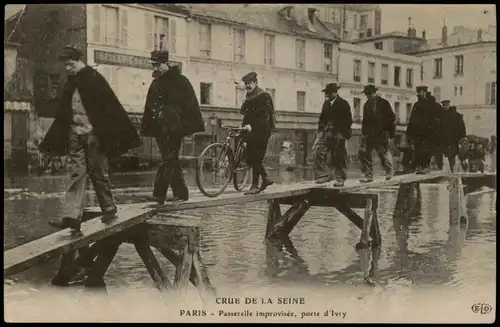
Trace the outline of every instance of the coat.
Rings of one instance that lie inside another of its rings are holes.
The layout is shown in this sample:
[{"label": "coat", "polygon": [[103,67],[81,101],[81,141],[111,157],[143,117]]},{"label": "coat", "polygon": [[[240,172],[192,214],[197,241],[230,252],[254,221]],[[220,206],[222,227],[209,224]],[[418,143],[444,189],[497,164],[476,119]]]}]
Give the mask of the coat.
[{"label": "coat", "polygon": [[452,146],[458,150],[458,144],[460,140],[466,136],[466,129],[462,114],[461,114],[456,111],[456,107],[452,106],[447,110],[442,112],[440,116],[440,124],[441,144],[445,146]]},{"label": "coat", "polygon": [[419,99],[413,106],[407,126],[406,134],[409,141],[418,140],[433,143],[437,141],[439,137],[438,133],[439,127],[439,121],[438,119],[440,110],[442,110],[439,104],[431,99],[427,98],[423,99]]},{"label": "coat", "polygon": [[69,76],[68,81],[64,86],[60,102],[60,108],[53,123],[39,146],[41,152],[60,156],[68,154],[69,142],[73,114],[72,105],[72,98],[74,91],[78,88],[84,108],[102,149],[108,157],[118,156],[125,153],[129,150],[141,146],[141,141],[135,128],[124,108],[103,76],[93,68],[86,66],[74,76]]},{"label": "coat", "polygon": [[268,139],[275,127],[275,116],[273,102],[271,96],[257,86],[253,91],[248,93],[240,111],[243,116],[242,126],[250,125],[252,129],[251,134],[257,138]]},{"label": "coat", "polygon": [[205,131],[205,127],[200,108],[194,89],[188,79],[182,74],[176,65],[160,76],[154,79],[149,88],[147,95],[141,126],[141,135],[149,137],[162,137],[172,135],[182,136],[181,137]]},{"label": "coat", "polygon": [[383,132],[387,132],[390,138],[394,138],[396,129],[395,118],[396,118],[394,113],[389,102],[385,99],[381,97],[377,96],[374,101],[376,101],[375,108],[375,113],[372,109],[373,102],[369,101],[365,102],[363,109],[363,118],[362,125],[361,129],[362,135],[369,136],[379,136]]},{"label": "coat", "polygon": [[351,127],[353,122],[352,115],[349,103],[338,95],[335,101],[332,106],[329,100],[325,101],[323,104],[321,113],[319,118],[318,127],[318,131],[321,132],[325,131],[328,128],[332,132],[337,133],[341,133],[345,139],[349,139],[352,135],[352,129]]}]

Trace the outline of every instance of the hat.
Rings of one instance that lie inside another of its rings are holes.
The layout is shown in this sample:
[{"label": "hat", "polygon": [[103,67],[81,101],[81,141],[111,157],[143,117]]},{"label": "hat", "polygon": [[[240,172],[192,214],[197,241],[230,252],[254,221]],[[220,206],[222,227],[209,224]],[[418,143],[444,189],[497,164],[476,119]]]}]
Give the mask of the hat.
[{"label": "hat", "polygon": [[257,73],[255,72],[251,72],[242,77],[242,81],[245,82],[256,82],[257,80]]},{"label": "hat", "polygon": [[442,100],[441,103],[441,104],[445,105],[443,104],[448,104],[452,101],[448,100]]},{"label": "hat", "polygon": [[419,85],[421,86],[417,86],[416,89],[417,93],[419,91],[427,91],[428,89],[428,87],[424,85]]},{"label": "hat", "polygon": [[341,87],[334,83],[328,83],[322,91],[323,92],[335,92]]},{"label": "hat", "polygon": [[169,60],[169,52],[165,50],[156,51],[156,50],[151,52],[151,57],[150,62],[153,63],[167,63]]},{"label": "hat", "polygon": [[70,59],[77,60],[82,58],[83,56],[82,52],[76,48],[72,46],[65,46],[62,51],[58,58],[61,60],[66,60]]},{"label": "hat", "polygon": [[368,94],[372,94],[374,93],[379,89],[377,88],[373,85],[366,85],[365,87],[364,85],[363,93]]}]

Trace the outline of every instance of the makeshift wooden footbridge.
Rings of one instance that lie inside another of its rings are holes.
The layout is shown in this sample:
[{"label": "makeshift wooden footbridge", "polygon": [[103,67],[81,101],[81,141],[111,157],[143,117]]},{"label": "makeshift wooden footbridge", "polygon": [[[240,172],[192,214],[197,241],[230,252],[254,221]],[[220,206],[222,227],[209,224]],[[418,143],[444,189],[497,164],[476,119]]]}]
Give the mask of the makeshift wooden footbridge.
[{"label": "makeshift wooden footbridge", "polygon": [[[78,269],[84,269],[87,276],[87,286],[100,286],[107,270],[120,245],[124,243],[133,243],[157,288],[161,291],[174,290],[182,294],[189,282],[196,286],[203,300],[207,300],[216,295],[201,257],[199,247],[201,218],[184,213],[185,210],[263,201],[268,201],[268,217],[265,238],[270,240],[287,237],[309,208],[315,206],[334,207],[361,230],[361,237],[357,247],[379,246],[382,240],[377,217],[378,199],[377,189],[392,186],[399,186],[397,199],[399,207],[411,210],[412,198],[420,193],[420,183],[445,183],[449,184],[450,204],[450,224],[456,224],[467,221],[466,199],[465,195],[486,186],[496,190],[496,173],[456,173],[435,172],[424,175],[410,174],[396,176],[389,180],[382,178],[361,185],[357,180],[347,180],[343,187],[332,187],[332,183],[318,185],[311,181],[286,185],[274,185],[258,195],[224,194],[216,198],[196,197],[186,202],[159,206],[152,203],[138,203],[119,206],[118,218],[110,224],[102,223],[98,217],[102,214],[98,208],[86,208],[82,228],[83,236],[71,236],[68,230],[62,230],[4,252],[4,273],[6,277],[26,270],[58,255],[62,256],[59,271],[51,282],[55,285],[64,286],[74,277]],[[177,268],[172,283],[165,275],[150,247],[155,248]],[[353,209],[364,209],[364,217],[359,216]],[[281,212],[281,204],[290,206],[286,212]]]}]

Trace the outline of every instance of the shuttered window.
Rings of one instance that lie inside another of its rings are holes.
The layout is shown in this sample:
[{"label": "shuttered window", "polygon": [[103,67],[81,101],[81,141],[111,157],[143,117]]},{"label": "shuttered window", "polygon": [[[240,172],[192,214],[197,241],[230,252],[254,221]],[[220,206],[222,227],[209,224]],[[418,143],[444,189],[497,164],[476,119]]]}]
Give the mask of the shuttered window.
[{"label": "shuttered window", "polygon": [[144,16],[145,22],[146,37],[145,42],[146,50],[151,51],[149,50],[153,50],[153,37],[154,39],[153,26],[154,18],[152,14],[148,13],[145,13],[145,18]]},{"label": "shuttered window", "polygon": [[101,43],[101,5],[95,4],[96,5],[92,5],[93,11],[92,18],[93,16],[93,38],[94,42],[99,43]]}]

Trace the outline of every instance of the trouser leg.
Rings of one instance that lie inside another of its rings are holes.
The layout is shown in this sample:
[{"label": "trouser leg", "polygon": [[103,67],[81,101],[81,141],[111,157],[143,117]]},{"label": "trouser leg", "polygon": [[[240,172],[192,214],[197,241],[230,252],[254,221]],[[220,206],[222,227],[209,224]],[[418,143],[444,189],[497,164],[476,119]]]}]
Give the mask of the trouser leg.
[{"label": "trouser leg", "polygon": [[389,177],[393,175],[393,157],[388,145],[383,144],[376,147],[376,151],[378,156],[385,171],[387,176]]},{"label": "trouser leg", "polygon": [[[325,133],[319,131],[314,142],[312,149],[312,155],[314,159],[314,169],[316,177],[317,178],[321,176],[327,174],[325,166],[329,150],[325,137]],[[332,159],[332,166],[333,164],[333,156]]]},{"label": "trouser leg", "polygon": [[339,182],[344,182],[347,178],[348,162],[346,144],[346,139],[334,139],[332,142],[333,159],[333,163],[335,168],[335,179]]},{"label": "trouser leg", "polygon": [[95,134],[89,134],[87,137],[87,149],[86,153],[87,169],[88,174],[92,182],[102,212],[111,212],[116,211],[116,206],[111,189],[111,185],[108,174],[108,165],[106,156],[102,151],[99,145],[98,139]]},{"label": "trouser leg", "polygon": [[[188,192],[183,175],[182,169],[180,165],[179,158],[180,147],[182,143],[182,138],[177,137],[163,138],[156,138],[162,159],[162,163],[158,169],[156,176],[154,185],[153,196],[161,199],[165,199],[169,188],[172,185],[174,196],[182,198],[187,198]],[[174,173],[179,176],[174,177]]]},{"label": "trouser leg", "polygon": [[360,161],[361,165],[361,171],[367,179],[373,179],[373,165],[372,154],[373,148],[369,141],[366,140],[364,145],[363,143],[358,153],[358,157]]},{"label": "trouser leg", "polygon": [[85,194],[87,173],[86,160],[86,147],[85,136],[76,134],[77,133],[70,133],[69,148],[69,158],[70,184],[66,191],[62,205],[63,205],[63,216],[73,219],[80,220],[83,214],[83,210],[85,203]]}]

